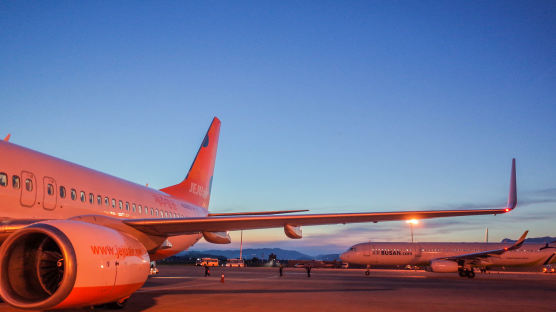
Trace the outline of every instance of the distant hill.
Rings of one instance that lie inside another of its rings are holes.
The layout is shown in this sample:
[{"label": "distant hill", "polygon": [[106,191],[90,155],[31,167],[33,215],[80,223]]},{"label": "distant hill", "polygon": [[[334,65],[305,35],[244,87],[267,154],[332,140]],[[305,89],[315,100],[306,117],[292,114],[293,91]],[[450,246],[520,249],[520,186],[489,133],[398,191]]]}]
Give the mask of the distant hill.
[{"label": "distant hill", "polygon": [[317,260],[330,261],[340,261],[339,254],[325,254],[323,255],[318,255],[314,258]]},{"label": "distant hill", "polygon": [[[545,236],[547,237],[528,238],[526,238],[525,242],[528,243],[550,243],[556,241],[556,237]],[[517,241],[515,240],[506,238],[501,241],[503,243],[512,243]]]},{"label": "distant hill", "polygon": [[[251,248],[247,249],[243,249],[243,259],[251,259],[254,257],[261,259],[267,259],[270,254],[273,253],[277,255],[277,259],[288,260],[310,260],[315,258],[313,257],[296,251],[290,250],[286,250],[278,248]],[[229,258],[239,258],[239,250],[208,250],[198,251],[192,250],[190,251],[186,251],[178,254],[179,256],[194,257],[205,257],[209,255],[224,257]]]}]

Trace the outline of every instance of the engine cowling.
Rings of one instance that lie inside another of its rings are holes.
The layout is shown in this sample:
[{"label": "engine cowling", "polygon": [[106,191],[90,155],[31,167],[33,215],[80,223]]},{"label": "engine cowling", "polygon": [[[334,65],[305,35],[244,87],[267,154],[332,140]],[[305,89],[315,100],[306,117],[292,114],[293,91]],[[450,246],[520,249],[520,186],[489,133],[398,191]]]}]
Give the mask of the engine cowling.
[{"label": "engine cowling", "polygon": [[457,262],[448,260],[435,260],[431,261],[430,265],[432,272],[448,273],[452,273],[457,272],[459,267]]},{"label": "engine cowling", "polygon": [[0,248],[0,294],[4,301],[16,307],[26,309],[56,309],[88,306],[116,301],[129,296],[144,284],[148,276],[150,265],[149,256],[144,246],[131,236],[103,226],[78,221],[61,220],[36,223],[17,231],[7,238]]},{"label": "engine cowling", "polygon": [[291,238],[292,239],[301,239],[302,237],[302,230],[300,226],[296,226],[288,224],[285,224],[284,227],[284,231],[287,237]]},{"label": "engine cowling", "polygon": [[211,243],[216,244],[230,244],[231,242],[231,238],[228,232],[202,232],[203,236],[205,240]]}]

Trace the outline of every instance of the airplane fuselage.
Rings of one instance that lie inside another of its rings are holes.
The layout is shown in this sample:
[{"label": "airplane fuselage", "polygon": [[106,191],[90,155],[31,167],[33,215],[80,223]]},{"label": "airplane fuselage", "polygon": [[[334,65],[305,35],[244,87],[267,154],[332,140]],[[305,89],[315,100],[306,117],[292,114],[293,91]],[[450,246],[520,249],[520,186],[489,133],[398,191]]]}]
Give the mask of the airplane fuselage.
[{"label": "airplane fuselage", "polygon": [[[355,245],[341,255],[342,261],[354,264],[372,265],[415,265],[424,266],[429,264],[433,260],[448,257],[452,257],[464,254],[468,254],[509,247],[513,244],[495,243],[437,243],[431,242],[427,243],[383,242],[369,243],[363,243]],[[545,264],[548,259],[550,264],[556,261],[556,257],[552,257],[555,251],[554,248],[541,249],[545,244],[537,244],[527,243],[522,245],[519,249],[509,251],[500,255],[494,256],[481,260],[481,265],[486,266],[532,266]]]},{"label": "airplane fuselage", "polygon": [[[0,141],[0,221],[19,220],[45,220],[70,219],[77,216],[90,215],[100,215],[120,219],[207,217],[207,210],[176,198],[157,190],[137,184],[78,165],[7,142]],[[154,250],[150,254],[152,261],[167,257],[184,250],[197,242],[203,236],[199,233],[188,235],[181,235],[168,238],[172,248]],[[9,235],[0,235],[0,243]]]}]

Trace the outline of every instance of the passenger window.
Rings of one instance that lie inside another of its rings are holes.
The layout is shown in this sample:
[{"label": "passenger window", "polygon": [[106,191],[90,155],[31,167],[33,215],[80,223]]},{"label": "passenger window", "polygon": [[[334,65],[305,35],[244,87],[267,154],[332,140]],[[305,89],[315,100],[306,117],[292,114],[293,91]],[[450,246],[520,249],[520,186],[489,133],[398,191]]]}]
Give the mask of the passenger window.
[{"label": "passenger window", "polygon": [[102,199],[101,195],[97,195],[97,203],[98,205],[102,205]]},{"label": "passenger window", "polygon": [[108,206],[109,206],[109,198],[107,197],[105,197],[105,205]]},{"label": "passenger window", "polygon": [[71,198],[72,200],[76,200],[76,191],[75,189],[71,189]]},{"label": "passenger window", "polygon": [[15,175],[13,176],[12,177],[12,187],[16,189],[19,189],[20,187],[20,180],[19,176]]},{"label": "passenger window", "polygon": [[94,195],[93,193],[89,193],[89,203],[92,204],[94,203]]},{"label": "passenger window", "polygon": [[159,210],[155,209],[155,216],[158,216],[158,211]]},{"label": "passenger window", "polygon": [[151,216],[154,216],[154,209],[152,208],[150,208],[150,212]]},{"label": "passenger window", "polygon": [[134,202],[132,205],[132,211],[135,212],[136,212],[136,206]]},{"label": "passenger window", "polygon": [[64,186],[60,186],[59,190],[60,192],[60,196],[61,198],[65,198],[66,194],[66,190]]},{"label": "passenger window", "polygon": [[122,210],[123,208],[123,203],[120,199],[119,204],[119,209]]},{"label": "passenger window", "polygon": [[26,190],[30,192],[33,190],[33,183],[31,179],[26,179],[25,184]]},{"label": "passenger window", "polygon": [[48,184],[47,187],[47,193],[50,197],[51,196],[54,194],[54,189],[52,184]]},{"label": "passenger window", "polygon": [[112,199],[112,208],[115,208],[116,204],[116,200],[114,199]]},{"label": "passenger window", "polygon": [[130,209],[129,206],[129,202],[126,202],[125,205],[127,211],[131,210]]},{"label": "passenger window", "polygon": [[2,172],[0,174],[0,186],[4,186],[3,187],[7,186],[7,182],[8,178],[6,173]]},{"label": "passenger window", "polygon": [[138,205],[138,213],[141,214],[142,212],[142,206],[140,205]]},{"label": "passenger window", "polygon": [[85,193],[84,191],[80,191],[80,198],[81,202],[85,202],[85,196],[86,198]]}]

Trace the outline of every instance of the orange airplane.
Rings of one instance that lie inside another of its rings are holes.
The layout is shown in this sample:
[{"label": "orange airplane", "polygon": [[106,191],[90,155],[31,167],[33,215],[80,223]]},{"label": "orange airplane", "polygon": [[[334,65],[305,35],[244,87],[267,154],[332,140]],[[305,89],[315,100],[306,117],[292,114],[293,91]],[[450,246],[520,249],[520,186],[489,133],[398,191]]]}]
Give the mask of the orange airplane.
[{"label": "orange airplane", "polygon": [[203,237],[209,242],[218,244],[231,242],[228,231],[282,227],[289,238],[298,239],[302,237],[301,226],[361,222],[372,222],[505,213],[515,208],[517,200],[515,189],[515,161],[512,170],[512,178],[508,206],[498,209],[315,214],[284,215],[287,211],[216,214],[209,214],[208,209],[221,121],[214,118],[185,179],[178,184],[157,190],[127,181],[10,143],[8,136],[0,145],[0,295],[9,305],[24,309],[49,309],[74,308],[109,303],[122,307],[130,295],[142,286],[147,278],[151,261],[165,258],[187,249]]}]

